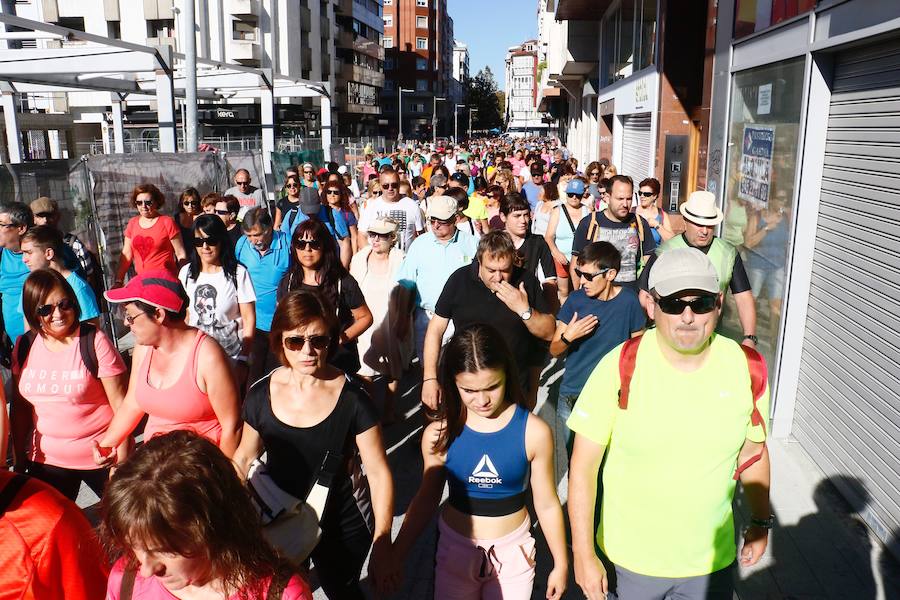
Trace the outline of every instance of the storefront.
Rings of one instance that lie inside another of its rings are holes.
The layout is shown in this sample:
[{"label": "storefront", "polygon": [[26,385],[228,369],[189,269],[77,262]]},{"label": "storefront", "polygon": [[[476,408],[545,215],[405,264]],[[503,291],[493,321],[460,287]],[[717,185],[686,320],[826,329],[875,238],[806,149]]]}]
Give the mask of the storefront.
[{"label": "storefront", "polygon": [[900,4],[867,0],[821,0],[813,11],[812,2],[795,3],[795,14],[784,14],[781,2],[737,2],[719,2],[719,23],[733,22],[740,39],[718,37],[717,57],[730,56],[729,75],[714,83],[713,130],[724,133],[710,142],[711,154],[725,159],[710,162],[708,176],[718,189],[727,215],[720,234],[740,247],[757,302],[759,344],[771,367],[773,398],[772,433],[779,437],[793,437],[859,511],[873,531],[900,556],[896,534],[900,527],[900,336],[896,322],[900,296],[900,141],[897,133],[900,95]]},{"label": "storefront", "polygon": [[[645,69],[644,75],[639,73],[605,88],[599,93],[598,102],[601,121],[606,121],[608,117],[612,122],[612,161],[616,166],[619,173],[631,176],[636,182],[646,177],[653,176],[655,167],[656,140],[659,94],[659,75],[654,68]],[[601,141],[604,135],[601,122]]]}]

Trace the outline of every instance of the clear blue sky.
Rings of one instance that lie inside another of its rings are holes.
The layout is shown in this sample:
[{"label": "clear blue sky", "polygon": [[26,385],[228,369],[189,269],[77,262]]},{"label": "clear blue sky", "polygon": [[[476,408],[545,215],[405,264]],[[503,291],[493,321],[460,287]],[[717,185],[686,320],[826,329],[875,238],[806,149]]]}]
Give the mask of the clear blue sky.
[{"label": "clear blue sky", "polygon": [[454,21],[455,39],[468,45],[470,57],[470,73],[472,77],[485,66],[490,66],[500,90],[504,88],[504,64],[507,48],[537,37],[537,0],[448,0],[449,12]]}]

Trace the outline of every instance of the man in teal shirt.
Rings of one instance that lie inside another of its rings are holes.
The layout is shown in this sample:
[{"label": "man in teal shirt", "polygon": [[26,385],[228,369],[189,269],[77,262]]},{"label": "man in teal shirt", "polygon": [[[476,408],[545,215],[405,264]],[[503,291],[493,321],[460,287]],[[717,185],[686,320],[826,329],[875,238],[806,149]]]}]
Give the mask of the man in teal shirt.
[{"label": "man in teal shirt", "polygon": [[23,262],[21,250],[21,238],[33,224],[33,215],[29,207],[19,202],[14,202],[0,206],[0,268],[0,299],[5,331],[12,343],[24,332],[24,318],[21,308],[21,296],[24,283],[30,272],[27,265]]}]

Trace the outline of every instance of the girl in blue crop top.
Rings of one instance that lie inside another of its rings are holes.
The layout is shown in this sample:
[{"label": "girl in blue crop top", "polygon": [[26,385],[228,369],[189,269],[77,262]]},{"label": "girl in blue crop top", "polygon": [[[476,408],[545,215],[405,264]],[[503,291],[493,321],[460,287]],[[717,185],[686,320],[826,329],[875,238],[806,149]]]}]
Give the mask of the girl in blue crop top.
[{"label": "girl in blue crop top", "polygon": [[[500,333],[490,325],[476,324],[457,332],[444,349],[438,378],[444,397],[435,420],[426,427],[422,441],[424,473],[420,488],[411,502],[394,546],[396,565],[402,565],[440,503],[445,481],[449,484],[449,499],[441,511],[435,571],[435,599],[531,598],[535,571],[535,546],[525,502],[529,491],[555,564],[547,579],[547,598],[559,599],[565,591],[568,568],[563,517],[553,474],[553,440],[549,425],[523,407],[526,401],[519,385],[514,361]],[[397,586],[401,571],[399,566],[385,577]]]}]

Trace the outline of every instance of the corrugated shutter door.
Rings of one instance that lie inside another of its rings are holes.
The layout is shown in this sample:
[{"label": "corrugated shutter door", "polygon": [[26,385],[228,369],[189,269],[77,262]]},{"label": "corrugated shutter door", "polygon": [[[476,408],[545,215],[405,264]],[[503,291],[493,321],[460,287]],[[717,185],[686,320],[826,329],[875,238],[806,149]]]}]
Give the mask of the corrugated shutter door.
[{"label": "corrugated shutter door", "polygon": [[900,134],[900,39],[845,51],[835,57],[835,78],[830,109],[808,312],[799,379],[793,434],[828,476],[845,475],[860,479],[868,493],[868,499],[850,498],[867,503],[863,516],[883,540],[900,527],[900,329],[897,322],[900,303]]},{"label": "corrugated shutter door", "polygon": [[637,182],[652,175],[650,160],[652,143],[651,136],[651,117],[649,113],[624,116],[623,125],[623,154],[622,164],[618,172],[632,177]]}]

